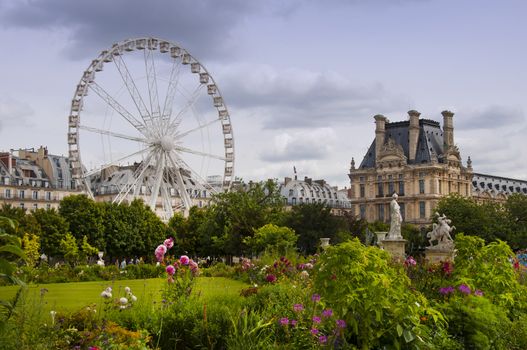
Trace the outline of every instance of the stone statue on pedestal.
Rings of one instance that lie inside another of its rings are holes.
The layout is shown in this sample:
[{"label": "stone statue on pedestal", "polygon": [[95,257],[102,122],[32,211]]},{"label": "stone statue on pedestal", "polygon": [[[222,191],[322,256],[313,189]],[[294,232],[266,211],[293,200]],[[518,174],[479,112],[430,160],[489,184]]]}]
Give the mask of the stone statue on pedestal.
[{"label": "stone statue on pedestal", "polygon": [[[453,245],[453,240],[451,236],[452,231],[455,229],[455,226],[450,226],[451,220],[447,218],[444,214],[442,215],[435,213],[438,218],[438,223],[433,223],[433,230],[427,233],[427,237],[429,240],[430,248],[441,249],[451,249]],[[433,244],[434,241],[438,241],[436,245]]]},{"label": "stone statue on pedestal", "polygon": [[402,217],[400,211],[400,207],[397,201],[398,197],[397,193],[392,194],[392,200],[390,204],[390,208],[391,222],[390,229],[385,239],[403,239],[401,232]]}]

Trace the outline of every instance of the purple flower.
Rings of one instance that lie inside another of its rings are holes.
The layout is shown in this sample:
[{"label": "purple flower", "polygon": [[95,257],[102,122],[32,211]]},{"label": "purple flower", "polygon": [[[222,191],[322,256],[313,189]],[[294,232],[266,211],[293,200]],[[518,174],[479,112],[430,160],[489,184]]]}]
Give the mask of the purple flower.
[{"label": "purple flower", "polygon": [[321,344],[325,344],[327,341],[327,336],[323,335],[320,335],[318,341],[319,339],[319,343]]},{"label": "purple flower", "polygon": [[471,290],[470,287],[464,284],[461,284],[458,288],[458,289],[461,293],[466,294],[466,295],[471,294]]},{"label": "purple flower", "polygon": [[173,265],[169,265],[166,267],[166,271],[170,276],[174,275],[175,271],[175,269]]},{"label": "purple flower", "polygon": [[289,323],[289,319],[286,317],[280,319],[280,324],[283,326],[287,326]]},{"label": "purple flower", "polygon": [[411,256],[410,256],[405,260],[404,265],[407,266],[415,266],[416,264],[416,263],[415,259]]},{"label": "purple flower", "polygon": [[454,292],[455,291],[454,287],[450,286],[446,287],[443,287],[439,289],[439,292],[443,295],[447,295]]},{"label": "purple flower", "polygon": [[276,280],[277,279],[275,275],[271,274],[270,274],[266,276],[266,281],[270,283],[274,283]]},{"label": "purple flower", "polygon": [[315,323],[319,323],[321,322],[321,318],[318,316],[314,316],[312,319],[313,322]]},{"label": "purple flower", "polygon": [[302,304],[294,304],[293,309],[295,312],[299,312],[303,311],[304,308]]},{"label": "purple flower", "polygon": [[312,328],[310,331],[311,334],[313,335],[317,335],[319,332],[319,330],[315,328]]},{"label": "purple flower", "polygon": [[320,296],[319,294],[313,294],[311,298],[312,301],[315,302],[319,302],[321,297]]},{"label": "purple flower", "polygon": [[179,260],[182,265],[188,265],[190,260],[187,255],[182,255]]},{"label": "purple flower", "polygon": [[324,311],[323,309],[322,316],[328,318],[332,316],[333,314],[333,313],[332,309],[325,309]]},{"label": "purple flower", "polygon": [[297,324],[299,322],[296,320],[291,320],[291,324],[294,328]]},{"label": "purple flower", "polygon": [[346,326],[346,322],[344,320],[340,319],[338,320],[336,320],[336,322],[337,328],[342,329],[344,329]]},{"label": "purple flower", "polygon": [[483,292],[480,290],[475,290],[474,295],[477,296],[483,296]]},{"label": "purple flower", "polygon": [[156,248],[155,253],[156,259],[160,262],[163,260],[164,256],[165,255],[167,251],[167,247],[164,245],[160,245]]}]

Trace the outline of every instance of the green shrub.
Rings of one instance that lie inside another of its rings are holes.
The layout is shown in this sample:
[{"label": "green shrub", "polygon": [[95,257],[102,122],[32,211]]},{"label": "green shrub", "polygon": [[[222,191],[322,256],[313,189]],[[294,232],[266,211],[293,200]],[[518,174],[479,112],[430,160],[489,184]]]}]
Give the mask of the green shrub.
[{"label": "green shrub", "polygon": [[410,281],[402,271],[402,267],[390,266],[388,253],[375,247],[365,247],[357,239],[335,246],[328,247],[325,253],[321,254],[314,278],[314,290],[325,298],[327,305],[335,310],[348,324],[345,335],[348,342],[362,348],[391,347],[426,347],[432,337],[430,330],[434,328],[440,330],[444,320],[440,313],[427,305],[427,300],[419,293],[411,290]]}]

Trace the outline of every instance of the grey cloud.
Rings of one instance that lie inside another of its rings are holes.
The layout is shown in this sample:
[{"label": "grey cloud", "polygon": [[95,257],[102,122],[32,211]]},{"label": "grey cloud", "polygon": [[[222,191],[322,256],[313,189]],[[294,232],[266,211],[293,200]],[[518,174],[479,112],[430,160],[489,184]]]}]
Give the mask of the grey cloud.
[{"label": "grey cloud", "polygon": [[521,109],[508,106],[492,105],[480,110],[456,113],[458,116],[455,120],[456,127],[460,129],[468,129],[472,130],[477,129],[492,129],[506,127],[510,127],[527,121],[524,113]]},{"label": "grey cloud", "polygon": [[31,106],[26,103],[18,101],[8,97],[2,97],[0,100],[0,133],[5,129],[15,126],[29,126],[29,117],[34,116],[34,111]]},{"label": "grey cloud", "polygon": [[212,57],[228,55],[229,47],[235,43],[231,30],[244,19],[246,15],[259,9],[258,3],[242,0],[231,0],[217,1],[213,0],[187,1],[160,0],[154,1],[128,0],[102,0],[82,1],[56,0],[36,1],[4,1],[0,8],[0,22],[5,27],[14,27],[41,30],[54,30],[66,32],[69,40],[66,44],[65,50],[68,56],[75,59],[93,56],[97,52],[117,41],[136,36],[155,36],[178,42],[191,52],[199,57]]},{"label": "grey cloud", "polygon": [[267,148],[260,156],[261,161],[275,162],[301,160],[309,160],[324,159],[331,153],[334,140],[336,136],[333,130],[329,128],[322,128],[303,132],[291,133],[283,133],[275,136],[274,143]]},{"label": "grey cloud", "polygon": [[350,78],[339,75],[333,72],[324,73],[294,70],[277,71],[267,66],[252,66],[226,70],[220,78],[225,100],[242,114],[249,115],[257,115],[264,119],[264,127],[268,129],[310,127],[318,127],[330,125],[336,123],[355,121],[359,118],[365,118],[381,112],[388,113],[406,107],[408,101],[404,97],[387,92],[381,84],[360,85],[353,82]]}]

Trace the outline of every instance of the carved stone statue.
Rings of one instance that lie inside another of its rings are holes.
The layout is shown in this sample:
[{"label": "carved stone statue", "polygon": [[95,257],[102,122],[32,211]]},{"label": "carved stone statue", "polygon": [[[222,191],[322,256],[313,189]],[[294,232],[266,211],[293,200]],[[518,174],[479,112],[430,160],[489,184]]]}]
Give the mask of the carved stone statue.
[{"label": "carved stone statue", "polygon": [[[427,237],[429,241],[431,248],[451,248],[453,245],[453,240],[451,234],[455,228],[455,226],[450,226],[451,220],[447,218],[444,214],[442,215],[435,213],[438,218],[438,223],[433,223],[433,230],[427,233]],[[436,245],[433,244],[434,241],[438,241]]]},{"label": "carved stone statue", "polygon": [[401,231],[402,217],[400,211],[400,207],[397,201],[398,197],[397,193],[392,194],[392,200],[390,204],[390,208],[391,222],[390,229],[387,235],[386,239],[402,239]]}]

